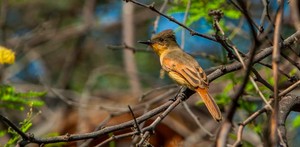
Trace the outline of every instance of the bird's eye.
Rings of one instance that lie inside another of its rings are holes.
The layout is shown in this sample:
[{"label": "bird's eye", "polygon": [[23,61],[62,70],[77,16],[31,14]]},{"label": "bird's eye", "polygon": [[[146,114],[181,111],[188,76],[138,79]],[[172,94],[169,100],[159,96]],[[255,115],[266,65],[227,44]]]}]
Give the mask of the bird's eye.
[{"label": "bird's eye", "polygon": [[159,41],[162,42],[165,40],[163,38],[159,38]]}]

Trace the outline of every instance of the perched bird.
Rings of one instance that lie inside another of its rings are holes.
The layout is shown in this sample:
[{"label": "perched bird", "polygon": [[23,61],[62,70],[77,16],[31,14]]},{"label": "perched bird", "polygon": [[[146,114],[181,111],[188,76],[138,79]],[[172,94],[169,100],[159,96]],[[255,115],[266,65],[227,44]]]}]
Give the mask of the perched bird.
[{"label": "perched bird", "polygon": [[183,51],[179,46],[177,42],[173,30],[165,30],[155,35],[148,41],[141,41],[138,43],[146,44],[150,46],[157,54],[160,58],[160,62],[163,69],[167,72],[171,79],[175,81],[180,85],[185,86],[192,90],[196,91],[199,94],[206,106],[212,116],[216,121],[222,121],[222,116],[219,108],[212,96],[208,92],[209,85],[207,77],[205,73],[201,67],[195,59],[191,56]]}]

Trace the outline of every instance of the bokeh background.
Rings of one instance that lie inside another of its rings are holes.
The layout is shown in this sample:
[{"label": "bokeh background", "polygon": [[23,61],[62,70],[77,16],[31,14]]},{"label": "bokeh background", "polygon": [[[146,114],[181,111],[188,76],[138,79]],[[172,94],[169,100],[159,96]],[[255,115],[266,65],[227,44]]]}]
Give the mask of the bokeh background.
[{"label": "bokeh background", "polygon": [[[12,49],[15,53],[16,59],[14,64],[0,66],[0,73],[1,84],[11,86],[14,91],[19,93],[32,91],[45,93],[37,98],[41,105],[35,106],[28,102],[21,111],[13,108],[0,107],[1,113],[17,124],[27,118],[33,123],[28,131],[42,137],[60,135],[68,133],[81,133],[93,131],[110,114],[126,110],[128,105],[134,106],[143,103],[140,99],[146,92],[145,101],[150,100],[170,89],[176,89],[170,95],[165,97],[145,111],[155,107],[172,97],[178,88],[173,86],[174,82],[162,74],[158,57],[147,47],[136,41],[150,39],[153,34],[168,29],[174,29],[178,42],[186,52],[194,56],[204,69],[208,69],[233,62],[220,44],[197,36],[191,36],[189,32],[183,29],[176,24],[148,9],[120,0],[65,0],[61,1],[45,0],[0,0],[0,45]],[[147,4],[155,3],[155,7],[164,13],[187,25],[194,30],[202,34],[213,35],[214,31],[212,18],[208,14],[210,10],[219,9],[223,11],[224,16],[220,23],[229,39],[243,52],[247,53],[253,42],[247,21],[237,9],[228,1],[206,0],[202,1],[194,0],[138,0],[142,3]],[[157,133],[151,139],[153,146],[177,146],[187,142],[201,146],[213,143],[213,139],[202,130],[185,111],[184,107],[180,106],[157,127]],[[241,71],[221,77],[212,83],[210,90],[220,105],[221,109],[225,111],[235,87],[242,78]],[[205,128],[214,134],[218,129],[218,124],[212,120],[198,96],[194,95],[188,102],[191,108]],[[247,146],[261,146],[263,142],[263,130],[266,124],[262,122],[266,116],[262,116],[246,128],[245,138]],[[255,22],[267,29],[273,30],[272,24],[265,15],[266,1],[262,0],[246,1],[252,17]],[[241,121],[260,108],[263,104],[256,94],[252,93],[249,100],[243,104],[235,119]],[[281,34],[285,39],[295,31],[290,6],[285,1],[283,24]],[[288,120],[289,140],[291,147],[299,143],[298,135],[299,117],[293,112]],[[113,125],[132,119],[128,112],[111,119],[107,125]],[[12,137],[4,131],[8,128],[0,124],[1,133],[0,146],[4,145]],[[269,0],[268,12],[272,20],[278,7],[277,0]],[[127,139],[108,144],[112,146],[129,146],[131,141],[128,137]],[[259,70],[267,80],[271,81],[271,70]],[[81,144],[73,142],[54,144],[58,146],[73,146]],[[299,75],[299,71],[292,70],[287,65],[288,74]],[[187,17],[185,11],[188,2],[192,2]],[[108,135],[98,139],[94,144],[101,142]],[[136,110],[137,115],[142,115],[143,109]],[[126,49],[126,45],[138,50]],[[266,91],[265,95],[270,95],[270,91]],[[248,90],[254,90],[249,85]],[[235,139],[234,132],[231,139]],[[270,46],[266,43],[262,46]],[[270,63],[270,59],[264,62]],[[199,140],[194,140],[193,136]]]}]

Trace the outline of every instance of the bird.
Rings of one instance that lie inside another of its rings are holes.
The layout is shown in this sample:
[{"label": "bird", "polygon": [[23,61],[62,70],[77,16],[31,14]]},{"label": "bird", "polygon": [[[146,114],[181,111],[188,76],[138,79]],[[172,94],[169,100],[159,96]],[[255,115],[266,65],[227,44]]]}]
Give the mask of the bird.
[{"label": "bird", "polygon": [[170,78],[174,80],[178,85],[184,86],[198,93],[202,99],[207,108],[214,120],[218,122],[222,121],[222,115],[220,110],[213,97],[208,92],[209,88],[209,84],[206,73],[204,71],[197,61],[193,57],[182,50],[178,44],[173,30],[169,29],[161,32],[153,36],[151,40],[145,41],[139,41],[139,43],[145,44],[151,47],[154,51],[159,57],[161,66],[163,70],[167,72]]}]

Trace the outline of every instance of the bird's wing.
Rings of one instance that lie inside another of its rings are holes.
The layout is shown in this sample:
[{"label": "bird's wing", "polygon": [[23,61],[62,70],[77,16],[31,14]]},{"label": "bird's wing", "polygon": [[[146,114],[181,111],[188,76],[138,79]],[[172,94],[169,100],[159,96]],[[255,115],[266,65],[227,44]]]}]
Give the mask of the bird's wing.
[{"label": "bird's wing", "polygon": [[167,71],[168,72],[174,72],[179,76],[180,76],[186,80],[193,88],[199,88],[197,87],[204,88],[208,86],[208,83],[206,75],[203,70],[199,65],[195,59],[189,55],[182,51],[179,52],[175,53],[170,52],[170,53],[163,57],[162,62],[161,60],[163,69]]}]

